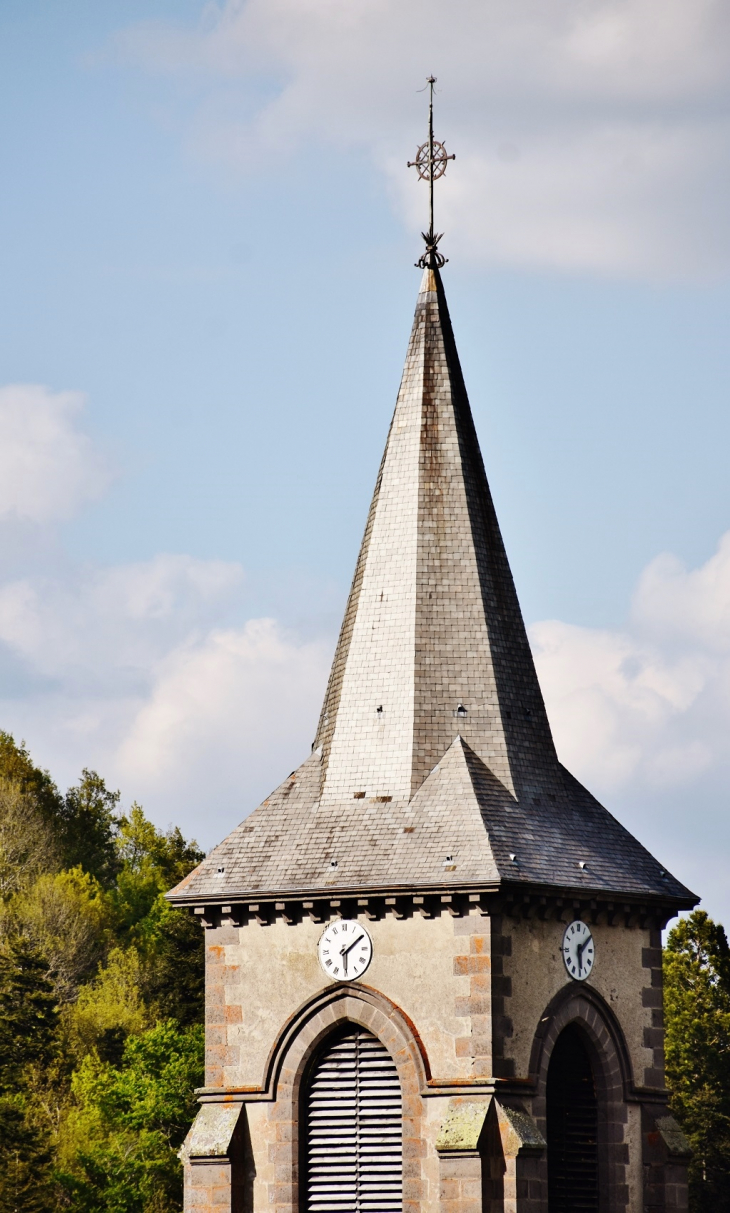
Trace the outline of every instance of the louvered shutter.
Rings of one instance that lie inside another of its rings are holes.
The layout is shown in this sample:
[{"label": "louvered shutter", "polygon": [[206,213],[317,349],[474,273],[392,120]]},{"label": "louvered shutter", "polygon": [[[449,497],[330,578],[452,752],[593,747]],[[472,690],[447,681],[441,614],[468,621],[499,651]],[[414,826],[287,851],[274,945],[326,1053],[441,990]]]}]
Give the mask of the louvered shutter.
[{"label": "louvered shutter", "polygon": [[363,1029],[353,1027],[330,1042],[314,1063],[305,1097],[305,1208],[310,1213],[402,1213],[402,1106],[400,1086],[395,1063],[379,1040]]},{"label": "louvered shutter", "polygon": [[565,1029],[556,1043],[549,1065],[547,1087],[548,1201],[549,1213],[598,1213],[599,1203],[598,1146],[598,1105],[591,1062],[578,1029],[572,1026]]}]

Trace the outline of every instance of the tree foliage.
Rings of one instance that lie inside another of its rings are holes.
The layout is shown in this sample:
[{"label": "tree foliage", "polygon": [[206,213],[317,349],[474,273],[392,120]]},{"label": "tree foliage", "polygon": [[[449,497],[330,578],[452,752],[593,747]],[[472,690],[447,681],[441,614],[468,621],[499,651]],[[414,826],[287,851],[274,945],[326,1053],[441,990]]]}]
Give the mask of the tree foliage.
[{"label": "tree foliage", "polygon": [[104,888],[111,888],[124,864],[117,843],[117,832],[122,820],[118,812],[119,792],[108,791],[103,780],[96,772],[84,769],[78,785],[69,789],[58,812],[57,827],[65,865],[71,867],[78,865],[97,879]]},{"label": "tree foliage", "polygon": [[34,804],[41,815],[50,825],[54,824],[61,809],[62,798],[49,772],[35,766],[24,742],[17,744],[12,736],[7,732],[0,730],[0,771],[3,777],[15,785]]},{"label": "tree foliage", "polygon": [[41,1210],[50,1207],[53,1195],[51,1168],[52,1150],[47,1118],[36,1104],[35,1096],[39,1077],[52,1071],[59,1051],[57,1004],[45,961],[22,939],[6,943],[0,957],[0,1210]]},{"label": "tree foliage", "polygon": [[35,767],[26,746],[0,731],[0,1213],[40,1213],[65,1207],[71,1213],[170,1213],[181,1204],[181,1167],[176,1154],[195,1113],[193,1090],[202,1080],[203,940],[198,924],[171,908],[163,895],[202,859],[202,852],[176,829],[158,831],[136,803],[126,815],[120,811],[120,798],[95,771],[83,770],[79,783],[61,795],[48,772]]},{"label": "tree foliage", "polygon": [[730,1209],[730,951],[723,927],[713,922],[704,911],[695,911],[670,931],[664,955],[664,988],[666,1031],[666,1068],[672,1108],[692,1144],[693,1156],[690,1166],[690,1206],[693,1213],[728,1213]]},{"label": "tree foliage", "polygon": [[59,850],[51,825],[43,815],[32,792],[23,791],[22,785],[2,775],[0,768],[0,902],[7,904],[13,895],[26,888],[42,873],[57,870],[59,863]]},{"label": "tree foliage", "polygon": [[182,1030],[176,1020],[168,1020],[139,1035],[128,1038],[118,1065],[102,1061],[96,1052],[89,1052],[72,1078],[75,1105],[67,1120],[61,1151],[60,1183],[74,1208],[92,1213],[104,1208],[122,1213],[148,1213],[180,1206],[182,1195],[182,1181],[177,1154],[196,1111],[193,1089],[199,1084],[203,1058],[203,1029],[199,1024]]}]

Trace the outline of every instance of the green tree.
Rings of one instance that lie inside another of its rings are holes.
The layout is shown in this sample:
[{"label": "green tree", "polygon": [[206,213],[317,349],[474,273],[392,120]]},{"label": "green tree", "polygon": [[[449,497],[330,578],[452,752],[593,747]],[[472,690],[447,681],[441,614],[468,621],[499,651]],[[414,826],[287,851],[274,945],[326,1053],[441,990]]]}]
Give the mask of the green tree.
[{"label": "green tree", "polygon": [[[203,934],[198,924],[190,917],[172,909],[164,898],[165,891],[190,871],[203,857],[196,844],[186,842],[178,829],[161,832],[146,818],[141,806],[134,804],[128,815],[120,818],[116,842],[120,866],[114,886],[105,894],[114,944],[105,963],[80,991],[76,1003],[63,1014],[69,1049],[78,1060],[94,1049],[104,1061],[117,1061],[129,1034],[139,1034],[160,1019],[176,1019],[183,1027],[202,1021],[204,998]],[[78,932],[83,937],[81,917]]]},{"label": "green tree", "polygon": [[5,1213],[44,1213],[54,1208],[54,1186],[51,1169],[52,1151],[50,1139],[43,1125],[35,1124],[30,1100],[22,1092],[0,1094],[0,1212]]},{"label": "green tree", "polygon": [[188,915],[172,909],[163,894],[180,881],[203,859],[204,855],[195,842],[187,842],[177,827],[162,833],[149,821],[140,806],[135,803],[120,825],[117,843],[122,864],[112,896],[118,919],[118,937],[137,948],[143,962],[143,988],[147,1002],[161,1018],[175,1018],[185,1026],[202,1020],[204,1000],[203,934],[198,923]]},{"label": "green tree", "polygon": [[116,1063],[122,1055],[127,1037],[140,1034],[150,1026],[150,1013],[143,996],[143,969],[137,949],[131,946],[126,949],[115,948],[110,952],[106,965],[100,966],[95,978],[82,987],[75,1003],[65,1009],[63,1019],[65,1047],[75,1063],[80,1064],[87,1055],[94,1052],[104,1060]]},{"label": "green tree", "polygon": [[120,856],[127,870],[137,872],[154,872],[165,891],[180,881],[205,857],[194,841],[187,842],[178,827],[172,827],[165,832],[160,831],[147,819],[141,806],[134,802],[128,815],[121,819],[117,845]]},{"label": "green tree", "polygon": [[0,956],[0,1212],[9,1213],[36,1213],[53,1207],[53,1187],[51,1179],[52,1133],[47,1111],[37,1096],[40,1078],[54,1068],[59,1048],[57,1006],[45,962],[25,941],[19,940],[4,948]]},{"label": "green tree", "polygon": [[48,964],[23,940],[16,940],[0,954],[0,1084],[6,1089],[18,1085],[22,1080],[24,1069],[30,1064],[47,1065],[57,1050],[57,1005],[52,986],[48,978]]},{"label": "green tree", "polygon": [[21,791],[32,798],[41,814],[48,824],[54,824],[62,808],[63,800],[48,771],[42,770],[33,763],[24,741],[18,745],[10,733],[0,730],[0,775],[18,785]]},{"label": "green tree", "polygon": [[121,793],[109,791],[104,781],[96,772],[84,769],[78,785],[69,788],[58,813],[57,823],[65,868],[79,866],[96,878],[104,888],[112,887],[122,865],[116,841],[121,818],[117,808]]},{"label": "green tree", "polygon": [[121,866],[116,840],[121,818],[118,812],[120,793],[108,790],[103,778],[93,771],[84,768],[79,783],[69,788],[65,796],[61,795],[49,773],[34,765],[24,741],[17,745],[11,734],[0,730],[0,778],[14,785],[50,829],[59,853],[57,867],[71,868],[79,866],[98,879],[104,887],[111,887]]},{"label": "green tree", "polygon": [[21,782],[0,774],[0,900],[7,905],[13,896],[33,882],[42,872],[58,870],[59,854],[51,827],[40,812],[33,793],[24,788]]},{"label": "green tree", "polygon": [[202,1075],[203,935],[195,920],[170,908],[163,894],[202,860],[202,852],[176,829],[159,831],[135,804],[126,816],[119,812],[119,792],[110,791],[96,771],[84,770],[80,782],[61,797],[50,775],[34,765],[24,742],[18,745],[9,733],[0,732],[0,1213],[47,1213],[62,1206],[90,1213],[167,1213],[180,1205],[181,1169],[176,1153],[196,1112],[192,1091]]},{"label": "green tree", "polygon": [[704,911],[696,911],[673,928],[668,937],[664,955],[664,997],[666,1028],[666,1069],[672,1109],[688,1137],[694,1151],[690,1169],[690,1206],[693,1213],[730,1213],[730,951],[723,927],[714,923]]},{"label": "green tree", "polygon": [[204,959],[204,937],[200,924],[186,912],[173,909],[161,896],[156,903],[156,933],[154,953],[150,956],[145,972],[145,996],[162,1017],[175,1017],[183,1026],[202,1022],[204,1014],[205,988]]},{"label": "green tree", "polygon": [[113,910],[108,897],[95,878],[79,866],[55,873],[44,873],[28,888],[19,892],[9,909],[6,918],[8,930],[31,941],[48,962],[50,978],[60,1003],[68,1003],[76,1000],[81,984],[93,978],[101,961],[106,957],[112,938],[114,922]]},{"label": "green tree", "polygon": [[162,1022],[141,1035],[128,1037],[119,1066],[102,1062],[94,1052],[85,1058],[72,1081],[75,1106],[67,1119],[62,1144],[59,1180],[70,1208],[79,1213],[99,1213],[100,1209],[120,1213],[167,1213],[180,1208],[182,1192],[182,1169],[177,1154],[197,1109],[193,1089],[201,1083],[203,1072],[203,1029],[199,1025],[183,1029],[173,1020]]}]

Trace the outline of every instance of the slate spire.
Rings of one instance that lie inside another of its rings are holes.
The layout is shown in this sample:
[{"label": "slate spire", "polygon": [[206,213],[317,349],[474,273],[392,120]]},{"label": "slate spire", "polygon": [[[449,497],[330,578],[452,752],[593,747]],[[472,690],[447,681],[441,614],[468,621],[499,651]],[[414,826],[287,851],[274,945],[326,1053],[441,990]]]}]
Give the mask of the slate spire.
[{"label": "slate spire", "polygon": [[357,790],[408,801],[459,734],[512,794],[519,796],[553,776],[557,760],[515,590],[483,466],[438,268],[424,270],[401,386],[375,490],[314,746],[322,747],[323,801],[350,799]]},{"label": "slate spire", "polygon": [[689,909],[697,900],[560,764],[556,754],[469,407],[435,253],[424,269],[404,371],[311,755],[167,897],[179,905],[300,897],[352,896],[372,892],[523,888],[644,898],[656,903]]}]

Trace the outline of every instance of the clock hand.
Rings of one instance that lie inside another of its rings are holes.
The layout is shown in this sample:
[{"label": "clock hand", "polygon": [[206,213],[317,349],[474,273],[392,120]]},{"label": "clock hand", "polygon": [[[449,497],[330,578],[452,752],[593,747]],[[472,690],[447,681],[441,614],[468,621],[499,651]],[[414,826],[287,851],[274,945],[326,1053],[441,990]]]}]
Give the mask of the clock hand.
[{"label": "clock hand", "polygon": [[343,945],[340,954],[345,958],[351,949],[355,947],[364,937],[364,935],[363,934],[347,946]]},{"label": "clock hand", "polygon": [[344,976],[347,977],[348,959],[348,954],[356,945],[364,939],[364,934],[362,934],[348,945],[343,943],[340,949],[340,956],[342,957]]}]

